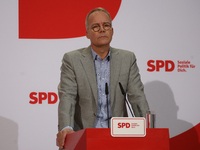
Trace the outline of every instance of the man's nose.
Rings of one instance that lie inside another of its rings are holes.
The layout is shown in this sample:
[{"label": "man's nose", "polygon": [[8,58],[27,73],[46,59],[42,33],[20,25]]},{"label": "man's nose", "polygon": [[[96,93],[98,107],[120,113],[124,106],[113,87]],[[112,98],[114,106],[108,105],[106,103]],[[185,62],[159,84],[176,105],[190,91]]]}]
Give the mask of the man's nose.
[{"label": "man's nose", "polygon": [[100,29],[99,32],[105,32],[104,26],[102,25],[100,25]]}]

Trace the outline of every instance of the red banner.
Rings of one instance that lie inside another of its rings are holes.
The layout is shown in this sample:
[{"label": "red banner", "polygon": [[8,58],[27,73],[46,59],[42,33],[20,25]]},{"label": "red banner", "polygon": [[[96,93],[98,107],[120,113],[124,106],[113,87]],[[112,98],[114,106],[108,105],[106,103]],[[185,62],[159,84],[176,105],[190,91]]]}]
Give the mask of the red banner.
[{"label": "red banner", "polygon": [[19,38],[27,38],[46,39],[69,38],[79,37],[84,36],[86,31],[85,28],[85,18],[88,12],[92,9],[96,7],[102,7],[106,9],[110,12],[112,19],[115,17],[119,9],[122,0],[83,0],[79,1],[75,0],[19,0]]}]

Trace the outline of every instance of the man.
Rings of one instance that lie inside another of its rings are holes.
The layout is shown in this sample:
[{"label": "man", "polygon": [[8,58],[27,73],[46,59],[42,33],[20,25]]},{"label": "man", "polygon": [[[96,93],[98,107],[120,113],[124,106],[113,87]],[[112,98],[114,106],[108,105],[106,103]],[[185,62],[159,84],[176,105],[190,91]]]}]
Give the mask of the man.
[{"label": "man", "polygon": [[127,114],[124,97],[120,90],[119,83],[120,82],[126,92],[134,113],[136,117],[144,116],[149,109],[143,90],[143,85],[140,79],[139,71],[136,62],[135,55],[131,52],[110,47],[110,43],[112,39],[113,34],[112,21],[109,13],[104,8],[97,8],[88,13],[86,20],[86,35],[92,44],[88,47],[73,51],[65,54],[63,58],[61,69],[61,80],[58,88],[60,101],[58,109],[59,119],[59,126],[58,124],[59,131],[57,135],[57,144],[61,149],[64,145],[64,142],[66,135],[75,131],[85,128],[105,128],[109,126],[109,119],[112,117],[120,117],[127,116]]}]

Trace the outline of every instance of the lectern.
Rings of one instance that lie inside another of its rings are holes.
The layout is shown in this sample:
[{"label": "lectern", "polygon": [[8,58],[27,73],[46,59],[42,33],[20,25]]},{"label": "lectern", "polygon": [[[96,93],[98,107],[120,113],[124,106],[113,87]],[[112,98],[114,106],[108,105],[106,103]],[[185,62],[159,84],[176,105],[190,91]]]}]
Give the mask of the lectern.
[{"label": "lectern", "polygon": [[166,128],[147,128],[145,137],[112,137],[110,133],[110,129],[106,128],[87,128],[89,129],[84,129],[73,133],[68,135],[67,135],[65,143],[65,150],[169,150],[169,130]]}]

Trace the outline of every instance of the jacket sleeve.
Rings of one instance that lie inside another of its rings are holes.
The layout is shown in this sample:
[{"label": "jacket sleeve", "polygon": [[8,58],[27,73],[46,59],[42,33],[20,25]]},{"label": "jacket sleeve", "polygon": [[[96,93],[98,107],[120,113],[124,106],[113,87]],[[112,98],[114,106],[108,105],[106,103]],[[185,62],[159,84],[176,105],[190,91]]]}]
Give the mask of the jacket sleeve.
[{"label": "jacket sleeve", "polygon": [[74,118],[75,108],[77,93],[77,85],[75,76],[73,63],[71,59],[72,58],[68,56],[70,55],[66,53],[63,58],[61,67],[61,71],[60,82],[58,86],[59,103],[58,108],[58,130],[62,130],[64,127],[69,126],[74,127]]},{"label": "jacket sleeve", "polygon": [[144,91],[144,87],[140,77],[139,70],[139,69],[136,62],[136,58],[133,52],[132,55],[128,55],[132,58],[129,59],[131,60],[130,65],[129,76],[127,88],[127,94],[128,98],[133,110],[136,117],[145,117],[147,112],[149,109],[148,103],[145,96]]}]

